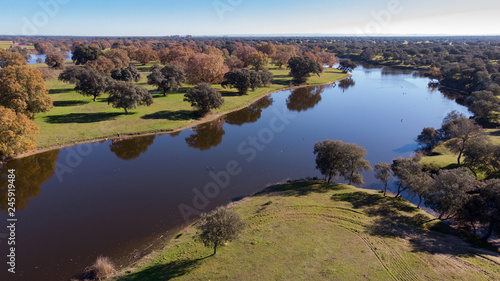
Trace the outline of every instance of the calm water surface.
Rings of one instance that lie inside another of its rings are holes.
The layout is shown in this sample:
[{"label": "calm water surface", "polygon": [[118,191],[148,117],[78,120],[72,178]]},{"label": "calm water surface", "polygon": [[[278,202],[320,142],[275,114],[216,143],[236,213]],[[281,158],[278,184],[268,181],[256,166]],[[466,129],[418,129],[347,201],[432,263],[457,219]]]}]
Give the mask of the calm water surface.
[{"label": "calm water surface", "polygon": [[[372,165],[382,161],[389,162],[398,157],[408,157],[416,147],[414,140],[424,127],[438,127],[446,114],[453,109],[467,114],[466,109],[436,91],[432,92],[427,87],[428,80],[413,72],[367,67],[357,67],[352,77],[333,86],[314,87],[275,93],[240,111],[229,114],[219,119],[173,135],[147,136],[116,142],[109,141],[56,150],[10,162],[0,171],[5,178],[7,169],[15,168],[17,176],[17,275],[6,275],[6,227],[0,229],[1,267],[0,280],[65,280],[89,266],[99,255],[108,256],[118,263],[125,263],[147,251],[185,224],[179,206],[189,211],[206,204],[206,211],[251,194],[279,181],[321,175],[315,169],[313,147],[316,142],[328,139],[337,139],[358,144],[368,150],[367,158]],[[209,174],[227,170],[228,162],[238,173],[230,177],[229,184],[218,192],[213,189],[215,180]],[[0,185],[0,219],[2,226],[6,221],[6,185],[3,179]],[[373,173],[365,173],[365,187],[378,189],[380,185],[373,177]],[[203,200],[196,196],[208,183],[211,199]]]},{"label": "calm water surface", "polygon": [[[44,54],[31,54],[31,56],[28,62],[28,64],[36,64],[38,63],[37,60],[38,59],[40,58],[42,61],[42,63],[44,63],[46,58],[46,55]],[[65,54],[63,52],[63,55],[65,55],[65,59],[67,61],[71,60],[72,55],[71,51],[69,51]]]}]

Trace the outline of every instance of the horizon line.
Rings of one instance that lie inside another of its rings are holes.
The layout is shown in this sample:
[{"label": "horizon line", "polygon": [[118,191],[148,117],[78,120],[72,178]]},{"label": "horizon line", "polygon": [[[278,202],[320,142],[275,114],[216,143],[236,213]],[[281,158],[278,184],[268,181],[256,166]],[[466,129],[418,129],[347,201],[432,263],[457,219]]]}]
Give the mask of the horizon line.
[{"label": "horizon line", "polygon": [[0,34],[0,36],[7,37],[87,37],[118,38],[122,37],[145,38],[177,37],[319,37],[317,36],[326,37],[500,37],[500,34],[424,34],[339,34],[317,33],[285,33],[283,34],[230,34],[208,35],[193,35],[189,34],[181,35],[177,34],[167,35],[152,35],[148,36],[142,35],[58,35],[50,34],[30,35],[14,34],[16,35],[8,34]]}]

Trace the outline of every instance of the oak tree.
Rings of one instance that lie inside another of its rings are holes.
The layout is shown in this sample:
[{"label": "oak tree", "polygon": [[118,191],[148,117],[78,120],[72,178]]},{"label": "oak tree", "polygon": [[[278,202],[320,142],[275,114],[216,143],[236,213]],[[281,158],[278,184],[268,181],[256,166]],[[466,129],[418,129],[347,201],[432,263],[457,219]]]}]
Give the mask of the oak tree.
[{"label": "oak tree", "polygon": [[200,83],[199,85],[191,89],[188,93],[185,94],[184,102],[185,101],[191,102],[191,106],[198,108],[201,115],[207,114],[210,110],[220,108],[224,102],[224,101],[220,93],[214,89],[207,83]]},{"label": "oak tree", "polygon": [[110,82],[105,91],[109,94],[108,100],[108,104],[112,104],[113,108],[123,108],[128,115],[128,110],[134,109],[139,105],[145,105],[149,106],[153,103],[153,99],[147,90],[141,87],[128,82],[114,81]]},{"label": "oak tree", "polygon": [[0,160],[2,160],[36,148],[36,139],[35,137],[38,132],[38,128],[33,121],[28,118],[24,114],[18,113],[11,109],[0,106]]},{"label": "oak tree", "polygon": [[217,247],[221,246],[227,241],[232,241],[238,238],[238,237],[245,227],[245,224],[237,213],[231,210],[220,206],[218,209],[208,214],[202,214],[198,228],[201,231],[198,236],[199,240],[207,247],[213,247],[214,250],[213,255],[217,254]]},{"label": "oak tree", "polygon": [[1,69],[0,74],[0,105],[12,109],[17,113],[22,113],[32,119],[34,118],[36,113],[45,112],[49,110],[53,107],[53,101],[49,95],[49,89],[45,84],[40,71],[26,65],[21,65],[17,66],[9,66]]}]

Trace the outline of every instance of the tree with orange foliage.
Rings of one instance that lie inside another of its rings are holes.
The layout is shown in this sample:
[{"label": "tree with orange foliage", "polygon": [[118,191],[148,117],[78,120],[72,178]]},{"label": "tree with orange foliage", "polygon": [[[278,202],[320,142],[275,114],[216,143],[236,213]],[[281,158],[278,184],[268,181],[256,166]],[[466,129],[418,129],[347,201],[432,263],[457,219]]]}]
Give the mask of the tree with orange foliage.
[{"label": "tree with orange foliage", "polygon": [[48,54],[54,52],[55,50],[54,46],[50,43],[36,43],[35,42],[34,47],[39,54]]},{"label": "tree with orange foliage", "polygon": [[196,84],[204,82],[204,83],[217,84],[222,82],[224,75],[229,69],[224,63],[223,57],[219,55],[210,55],[199,53],[190,57],[187,64],[186,70],[187,82],[190,84]]},{"label": "tree with orange foliage", "polygon": [[138,49],[134,46],[123,46],[119,48],[122,49],[126,51],[128,56],[130,60],[136,59],[136,56],[135,56]]},{"label": "tree with orange foliage", "polygon": [[145,46],[147,47],[142,47],[138,49],[135,53],[135,56],[136,60],[137,60],[144,65],[145,65],[150,62],[158,59],[157,53],[151,47]]},{"label": "tree with orange foliage", "polygon": [[61,53],[57,52],[53,52],[46,55],[45,62],[49,67],[56,68],[63,68],[64,66],[64,62],[65,58],[64,57]]},{"label": "tree with orange foliage", "polygon": [[90,61],[89,61],[84,65],[87,65],[103,73],[108,74],[115,68],[115,65],[112,60],[104,56],[99,56],[96,60]]},{"label": "tree with orange foliage", "polygon": [[277,50],[275,54],[271,57],[272,59],[272,63],[277,66],[281,69],[283,65],[287,65],[288,61],[293,57],[297,56],[297,54],[294,46],[285,45],[281,45],[277,47]]},{"label": "tree with orange foliage", "polygon": [[234,70],[243,68],[243,62],[235,56],[230,56],[225,58],[225,63],[229,68],[230,70]]},{"label": "tree with orange foliage", "polygon": [[22,65],[18,66],[11,66],[1,69],[0,74],[0,105],[12,109],[17,113],[22,113],[32,119],[35,117],[35,113],[44,112],[50,110],[53,106],[53,99],[48,95],[49,89],[45,84],[40,71],[26,65]]},{"label": "tree with orange foliage", "polygon": [[178,44],[174,46],[170,48],[169,47],[169,52],[167,56],[165,62],[168,63],[173,63],[178,62],[185,65],[188,61],[191,56],[195,54],[195,51],[188,47],[183,46],[183,45]]},{"label": "tree with orange foliage", "polygon": [[318,52],[316,55],[318,56],[320,60],[323,65],[327,65],[331,68],[339,62],[339,59],[334,55],[336,54],[325,52]]},{"label": "tree with orange foliage", "polygon": [[169,58],[170,50],[167,48],[164,49],[158,52],[158,57],[161,64],[165,65],[169,63]]},{"label": "tree with orange foliage", "polygon": [[83,42],[81,41],[77,41],[79,40],[75,41],[72,43],[72,47],[71,48],[72,52],[74,52],[78,46],[83,45]]},{"label": "tree with orange foliage", "polygon": [[258,44],[257,43],[256,48],[257,50],[265,54],[269,57],[273,56],[277,51],[277,47],[271,42],[266,43]]},{"label": "tree with orange foliage", "polygon": [[126,50],[120,49],[113,49],[106,51],[104,54],[104,56],[112,61],[114,65],[114,68],[121,68],[128,67],[130,63],[130,59]]},{"label": "tree with orange foliage", "polygon": [[33,124],[35,123],[23,114],[14,112],[14,110],[0,106],[0,160],[2,160],[36,148],[35,141],[36,141],[35,136],[38,132],[39,128]]},{"label": "tree with orange foliage", "polygon": [[247,67],[249,64],[249,55],[258,51],[253,47],[245,45],[241,45],[239,46],[238,46],[234,53],[244,64],[244,67]]},{"label": "tree with orange foliage", "polygon": [[203,52],[204,53],[210,55],[216,55],[223,56],[224,54],[224,52],[216,47],[212,46],[207,46]]},{"label": "tree with orange foliage", "polygon": [[3,49],[0,49],[0,69],[6,67],[11,66],[22,65],[26,65],[26,62],[21,54]]},{"label": "tree with orange foliage", "polygon": [[250,54],[248,58],[248,64],[254,67],[256,71],[266,68],[269,62],[268,56],[265,54],[261,52],[255,52],[251,54]]}]

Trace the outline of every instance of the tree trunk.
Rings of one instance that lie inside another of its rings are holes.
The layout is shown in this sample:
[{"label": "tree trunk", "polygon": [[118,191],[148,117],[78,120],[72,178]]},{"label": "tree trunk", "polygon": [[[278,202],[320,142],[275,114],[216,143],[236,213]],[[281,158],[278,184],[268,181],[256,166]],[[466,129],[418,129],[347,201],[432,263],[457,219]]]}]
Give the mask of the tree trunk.
[{"label": "tree trunk", "polygon": [[398,191],[395,197],[396,198],[399,196],[402,191],[401,188],[401,184],[399,184],[398,187]]},{"label": "tree trunk", "polygon": [[387,188],[387,184],[385,184],[384,187],[383,191],[384,197],[386,196]]},{"label": "tree trunk", "polygon": [[422,202],[422,198],[423,197],[419,196],[419,202],[417,208],[421,209],[420,208]]},{"label": "tree trunk", "polygon": [[93,101],[96,102],[97,96],[95,94],[94,97]]},{"label": "tree trunk", "polygon": [[495,223],[495,220],[492,218],[491,217],[487,233],[481,238],[486,241],[491,235],[493,231]]},{"label": "tree trunk", "polygon": [[460,162],[462,154],[462,149],[459,154],[457,159],[458,167],[462,166],[461,165],[461,162]]},{"label": "tree trunk", "polygon": [[328,183],[332,182],[331,181],[332,176],[330,173],[328,176]]},{"label": "tree trunk", "polygon": [[216,255],[217,251],[217,245],[214,246],[214,251],[213,255]]},{"label": "tree trunk", "polygon": [[125,114],[129,115],[128,114],[128,112],[127,108],[124,108],[125,112]]},{"label": "tree trunk", "polygon": [[167,96],[166,91],[167,90],[163,89],[163,96]]}]

